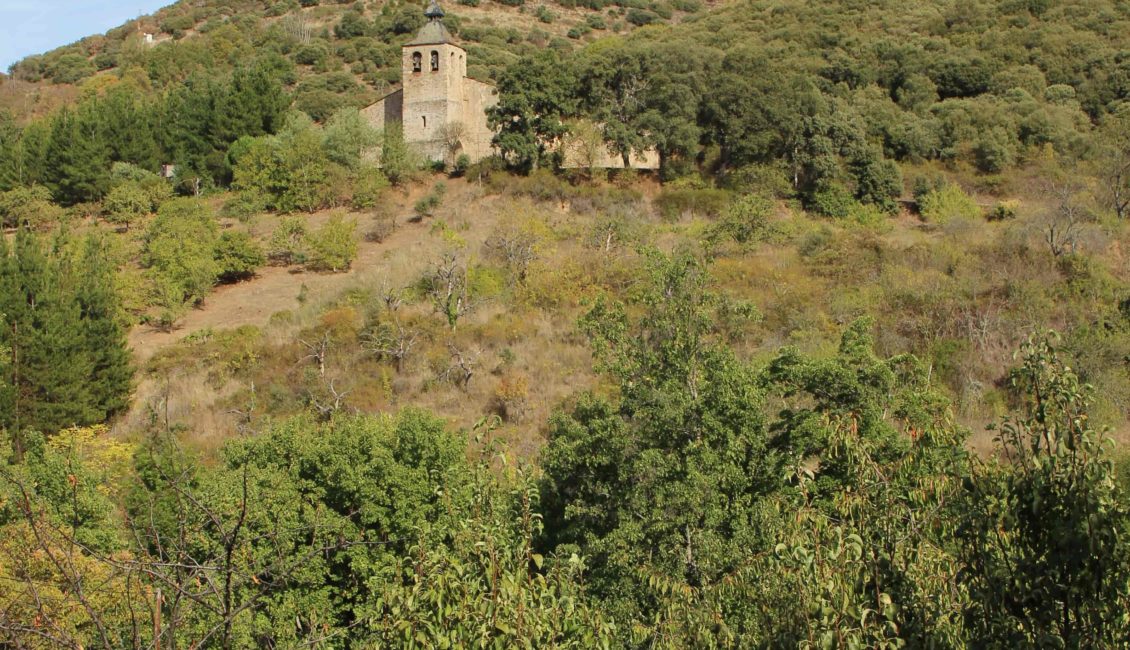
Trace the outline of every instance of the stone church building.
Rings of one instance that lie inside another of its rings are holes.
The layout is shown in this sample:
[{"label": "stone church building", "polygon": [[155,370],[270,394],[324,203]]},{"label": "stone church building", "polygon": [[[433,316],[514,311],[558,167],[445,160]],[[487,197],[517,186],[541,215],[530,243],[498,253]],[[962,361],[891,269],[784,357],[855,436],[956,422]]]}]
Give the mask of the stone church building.
[{"label": "stone church building", "polygon": [[[402,123],[405,142],[429,161],[452,164],[462,155],[467,155],[473,163],[495,153],[492,143],[494,134],[488,124],[487,111],[498,103],[498,90],[491,84],[467,77],[467,54],[443,24],[444,10],[433,0],[425,12],[427,22],[413,39],[404,45],[402,51],[402,87],[361,110],[361,114],[379,131],[383,131],[386,124],[397,122]],[[620,168],[624,167],[622,158],[602,146],[596,147],[567,139],[557,145],[564,149],[564,167]],[[637,169],[659,169],[659,157],[656,151],[631,156],[630,166]]]},{"label": "stone church building", "polygon": [[414,39],[404,45],[402,53],[402,87],[360,111],[374,127],[381,131],[390,122],[402,122],[405,141],[428,160],[451,163],[464,153],[474,162],[492,154],[493,133],[487,122],[487,110],[498,103],[498,91],[493,85],[467,77],[466,51],[458,45],[443,23],[444,11],[433,1],[425,12],[428,21]]}]

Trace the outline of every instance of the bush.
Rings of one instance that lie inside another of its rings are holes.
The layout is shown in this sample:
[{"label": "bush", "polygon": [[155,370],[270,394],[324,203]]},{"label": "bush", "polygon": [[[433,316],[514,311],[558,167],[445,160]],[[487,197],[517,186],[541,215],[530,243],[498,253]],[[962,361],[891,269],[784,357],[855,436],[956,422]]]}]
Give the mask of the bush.
[{"label": "bush", "polygon": [[268,245],[267,257],[274,264],[283,265],[300,264],[305,262],[305,244],[307,231],[302,219],[295,217],[282,219],[271,235]]},{"label": "bush", "polygon": [[991,221],[1002,221],[1014,219],[1017,215],[1020,206],[1020,202],[1016,200],[1007,200],[999,203],[985,216]]},{"label": "bush", "polygon": [[372,227],[366,232],[365,237],[366,241],[371,242],[380,243],[384,241],[396,230],[397,226],[395,218],[389,215],[382,215],[376,218]]},{"label": "bush", "polygon": [[229,231],[221,234],[215,249],[215,258],[220,267],[219,281],[227,283],[236,282],[247,279],[254,276],[257,269],[266,263],[266,257],[261,247],[244,231]]},{"label": "bush", "polygon": [[221,212],[224,216],[244,221],[255,215],[267,211],[267,201],[261,193],[253,191],[242,191],[224,203]]},{"label": "bush", "polygon": [[383,194],[390,184],[388,180],[380,170],[372,167],[364,166],[357,172],[353,187],[352,207],[358,210],[370,209],[377,206]]},{"label": "bush", "polygon": [[59,221],[63,218],[64,212],[62,208],[52,203],[50,191],[45,187],[36,185],[29,187],[19,187],[9,191],[0,193],[0,220],[4,227],[28,226],[34,228],[39,228]]},{"label": "bush", "polygon": [[107,195],[103,202],[103,212],[107,220],[113,223],[124,225],[127,229],[131,223],[151,212],[152,204],[149,196],[136,181],[128,181],[115,186]]},{"label": "bush", "polygon": [[357,242],[355,237],[356,223],[351,220],[347,221],[340,215],[333,215],[325,225],[317,231],[308,234],[305,239],[307,256],[306,267],[311,270],[336,272],[348,270],[357,253]]},{"label": "bush", "polygon": [[218,227],[213,216],[205,205],[198,200],[185,198],[171,201],[162,206],[146,233],[142,261],[149,271],[160,305],[168,309],[175,309],[185,304],[200,303],[219,277],[221,269],[215,258]]},{"label": "bush", "polygon": [[772,214],[773,202],[763,195],[752,194],[741,197],[727,209],[722,219],[707,233],[707,240],[714,244],[726,239],[732,240],[739,244],[753,243],[763,238],[769,229],[769,218]]},{"label": "bush", "polygon": [[456,178],[465,176],[468,170],[471,166],[471,158],[466,154],[460,154],[457,158],[451,172],[451,176]]},{"label": "bush", "polygon": [[437,183],[430,193],[416,202],[414,209],[418,216],[432,216],[441,203],[447,187],[442,183]]},{"label": "bush", "polygon": [[982,213],[980,207],[959,186],[952,184],[948,184],[940,188],[929,191],[919,200],[919,211],[925,221],[937,224],[943,224],[956,219],[972,220],[980,217]]},{"label": "bush", "polygon": [[694,216],[717,217],[724,213],[731,203],[732,197],[730,193],[724,190],[714,189],[675,189],[663,191],[655,200],[655,206],[659,211],[662,217],[669,220],[674,220],[684,216]]},{"label": "bush", "polygon": [[810,198],[808,207],[816,214],[836,219],[846,219],[854,213],[859,204],[842,186],[834,185],[816,192]]}]

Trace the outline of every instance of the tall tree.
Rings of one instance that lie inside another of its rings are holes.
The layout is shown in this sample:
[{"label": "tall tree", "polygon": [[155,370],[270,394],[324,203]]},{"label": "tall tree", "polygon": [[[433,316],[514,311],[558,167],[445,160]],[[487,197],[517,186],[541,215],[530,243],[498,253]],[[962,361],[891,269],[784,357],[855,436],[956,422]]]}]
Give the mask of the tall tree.
[{"label": "tall tree", "polygon": [[11,358],[8,383],[11,387],[10,403],[4,407],[4,426],[17,435],[28,428],[51,432],[70,426],[92,423],[98,419],[89,384],[93,366],[88,355],[81,324],[81,310],[60,264],[47,255],[37,237],[21,229],[4,264],[0,310],[5,314],[4,341]]},{"label": "tall tree", "polygon": [[69,205],[80,202],[98,200],[109,188],[110,150],[100,124],[100,118],[91,104],[80,104],[77,109],[64,108],[52,121],[50,136],[45,153],[47,182],[57,202]]},{"label": "tall tree", "polygon": [[0,192],[10,190],[23,182],[23,156],[20,150],[21,130],[12,117],[10,113],[4,110],[0,110]]},{"label": "tall tree", "polygon": [[85,240],[81,253],[75,261],[81,271],[78,275],[75,289],[81,317],[82,339],[91,367],[89,386],[93,406],[97,411],[96,421],[104,420],[125,410],[129,404],[133,375],[131,356],[121,321],[120,304],[115,290],[114,271],[105,243],[92,235]]},{"label": "tall tree", "polygon": [[520,170],[529,171],[552,161],[551,148],[568,131],[564,119],[574,114],[576,109],[576,78],[571,61],[563,58],[553,50],[546,50],[521,60],[508,68],[499,79],[499,103],[488,113],[488,122],[496,132],[494,142],[508,162]]},{"label": "tall tree", "polygon": [[592,395],[582,395],[574,409],[555,415],[550,426],[550,441],[541,458],[546,475],[543,491],[550,548],[575,543],[593,561],[592,588],[619,617],[635,621],[652,621],[654,601],[647,576],[689,590],[712,585],[737,568],[747,554],[767,547],[771,539],[765,523],[774,517],[762,498],[782,487],[782,457],[771,449],[756,378],[750,367],[738,360],[723,342],[722,313],[743,313],[706,289],[707,270],[687,253],[668,258],[655,253],[648,263],[647,287],[638,305],[639,318],[630,318],[626,306],[600,302],[582,321],[600,364],[619,385],[619,398],[613,401]]},{"label": "tall tree", "polygon": [[1003,419],[996,442],[1003,461],[981,463],[970,482],[961,551],[967,567],[962,577],[971,595],[966,614],[974,645],[985,647],[1123,647],[1130,638],[1126,615],[1130,602],[1130,552],[1128,534],[1130,515],[1105,450],[1104,433],[1093,429],[1088,416],[1090,390],[1060,358],[1053,335],[1036,335],[1023,348],[1021,365],[1011,373],[1010,383],[1022,405],[1019,414]]}]

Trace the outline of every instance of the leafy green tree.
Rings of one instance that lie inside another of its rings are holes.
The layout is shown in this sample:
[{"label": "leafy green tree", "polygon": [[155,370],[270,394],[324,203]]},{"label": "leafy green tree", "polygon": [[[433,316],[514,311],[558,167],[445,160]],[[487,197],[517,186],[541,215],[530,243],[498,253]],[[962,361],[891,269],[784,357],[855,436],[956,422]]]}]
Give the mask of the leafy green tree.
[{"label": "leafy green tree", "polygon": [[488,122],[496,134],[493,141],[510,164],[516,168],[527,172],[551,162],[549,147],[568,131],[564,121],[576,111],[576,77],[570,60],[564,59],[553,50],[545,50],[537,54],[524,58],[508,68],[499,80],[499,103],[489,111]]},{"label": "leafy green tree", "polygon": [[356,221],[346,220],[341,214],[334,214],[321,228],[305,235],[305,248],[307,255],[306,266],[314,270],[322,270],[336,272],[348,270],[357,254]]},{"label": "leafy green tree", "polygon": [[[581,588],[585,566],[580,556],[546,558],[536,552],[535,542],[542,529],[538,506],[538,489],[529,469],[519,466],[500,481],[485,461],[473,469],[469,495],[475,507],[468,517],[455,523],[445,534],[451,543],[434,546],[415,545],[399,560],[399,572],[381,591],[378,620],[374,636],[381,644],[408,648],[461,647],[489,644],[546,647],[609,647],[614,641],[612,623],[586,598]],[[418,631],[405,638],[404,629]]]},{"label": "leafy green tree", "polygon": [[352,170],[357,170],[362,164],[364,154],[376,148],[380,144],[381,134],[368,123],[355,108],[347,108],[339,111],[330,117],[323,130],[324,146],[328,159]]},{"label": "leafy green tree", "polygon": [[258,269],[266,263],[266,256],[260,246],[245,231],[226,231],[221,234],[216,243],[215,253],[216,259],[220,267],[219,282],[236,282],[253,277]]},{"label": "leafy green tree", "polygon": [[717,317],[729,307],[706,289],[706,269],[685,253],[669,259],[655,254],[648,261],[648,282],[633,319],[625,307],[601,300],[582,321],[601,366],[620,386],[616,401],[583,394],[572,409],[552,417],[549,443],[541,456],[546,478],[543,487],[549,549],[579,548],[592,561],[591,590],[620,621],[639,625],[652,620],[655,600],[647,577],[691,589],[717,584],[740,565],[746,555],[770,547],[769,524],[775,516],[761,498],[782,488],[782,457],[771,448],[755,374],[722,343],[718,324],[734,319]]},{"label": "leafy green tree", "polygon": [[137,182],[126,182],[115,185],[105,197],[102,207],[107,219],[113,223],[123,225],[128,229],[130,224],[149,214],[152,209],[152,203],[149,196]]},{"label": "leafy green tree", "polygon": [[578,95],[585,98],[585,107],[595,121],[600,124],[609,148],[619,154],[625,167],[629,166],[631,154],[646,151],[650,143],[638,121],[645,108],[645,92],[651,81],[650,52],[641,48],[618,46],[610,42],[586,48],[586,62],[581,64],[577,88]]},{"label": "leafy green tree", "polygon": [[[278,646],[314,643],[328,635],[365,640],[370,627],[356,621],[381,618],[384,590],[405,577],[401,558],[409,557],[410,548],[438,549],[451,539],[445,533],[472,512],[465,486],[468,480],[464,440],[446,431],[442,420],[418,411],[406,411],[396,416],[339,418],[319,425],[306,416],[278,423],[262,436],[227,444],[218,468],[208,472],[188,459],[168,440],[145,446],[137,459],[141,481],[129,499],[130,529],[148,552],[144,565],[164,585],[166,633],[172,639],[214,638],[216,647]],[[201,580],[218,586],[191,599]]]},{"label": "leafy green tree", "polygon": [[18,187],[6,192],[0,192],[0,219],[5,227],[26,227],[37,229],[59,223],[64,215],[63,210],[51,201],[51,193],[46,187],[35,185],[28,187]]},{"label": "leafy green tree", "polygon": [[1092,400],[1091,391],[1059,357],[1056,338],[1048,334],[1032,336],[1022,350],[1021,364],[1008,378],[1019,399],[1020,412],[1001,421],[997,442],[1001,459],[978,464],[968,488],[961,551],[966,567],[962,580],[970,592],[966,615],[973,643],[987,647],[1043,646],[1048,647],[1103,647],[1124,644],[1130,635],[1125,613],[1130,597],[1130,564],[1127,550],[1130,513],[1115,481],[1111,462],[1104,448],[1104,434],[1092,428],[1087,412]]},{"label": "leafy green tree", "polygon": [[194,199],[175,199],[163,205],[145,235],[142,260],[156,286],[161,290],[159,296],[163,307],[175,308],[185,304],[199,304],[216,282],[222,270],[215,254],[218,237],[218,227],[214,217],[204,203]]},{"label": "leafy green tree", "polygon": [[410,178],[420,169],[422,162],[404,140],[403,126],[398,122],[393,122],[386,125],[380,141],[380,162],[381,170],[393,185],[401,184]]}]

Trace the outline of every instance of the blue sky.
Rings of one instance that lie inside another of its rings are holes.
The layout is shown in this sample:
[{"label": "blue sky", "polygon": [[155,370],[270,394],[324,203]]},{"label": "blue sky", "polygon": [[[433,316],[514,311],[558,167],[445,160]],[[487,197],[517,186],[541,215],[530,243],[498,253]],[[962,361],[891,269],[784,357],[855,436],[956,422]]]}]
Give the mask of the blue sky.
[{"label": "blue sky", "polygon": [[0,0],[0,69],[6,71],[8,66],[27,55],[41,53],[76,41],[85,36],[102,33],[142,14],[148,14],[163,6],[171,4],[173,0]]}]

